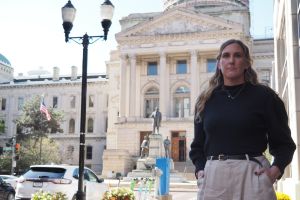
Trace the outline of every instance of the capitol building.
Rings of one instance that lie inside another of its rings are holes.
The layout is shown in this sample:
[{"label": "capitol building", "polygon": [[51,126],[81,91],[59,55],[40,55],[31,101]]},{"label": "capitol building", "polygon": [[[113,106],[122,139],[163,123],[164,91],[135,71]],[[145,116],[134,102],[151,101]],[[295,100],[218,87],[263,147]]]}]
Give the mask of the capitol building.
[{"label": "capitol building", "polygon": [[[274,33],[274,38],[253,38],[250,32],[250,13],[248,0],[163,0],[164,6],[161,12],[141,13],[133,13],[120,19],[121,31],[115,35],[118,46],[116,50],[111,51],[110,58],[106,63],[106,74],[88,74],[87,109],[86,156],[85,164],[105,177],[114,172],[119,172],[125,176],[136,167],[136,162],[140,155],[140,146],[144,137],[152,132],[152,121],[150,115],[158,106],[162,114],[162,121],[159,131],[163,138],[169,137],[171,144],[171,157],[174,162],[174,167],[178,172],[191,178],[194,170],[188,155],[194,134],[193,119],[194,106],[197,97],[205,87],[216,68],[216,58],[220,45],[225,41],[233,38],[241,40],[249,46],[253,61],[253,68],[257,71],[260,81],[277,90],[286,104],[292,127],[293,137],[299,148],[299,114],[295,105],[295,99],[299,98],[296,88],[300,87],[300,82],[290,81],[289,70],[281,70],[291,52],[282,52],[283,46],[292,43],[288,31],[284,34],[282,30],[286,30],[290,28],[288,23],[284,24],[285,28]],[[77,74],[77,66],[70,66],[70,75],[60,75],[58,67],[54,67],[52,73],[47,73],[41,69],[33,71],[27,76],[23,75],[13,76],[13,67],[5,56],[0,53],[0,123],[4,123],[6,128],[0,131],[0,146],[4,146],[6,140],[16,134],[16,127],[12,121],[20,115],[21,109],[25,101],[36,95],[44,94],[46,105],[64,111],[63,133],[50,134],[59,144],[64,163],[78,165],[79,145],[80,99],[81,95],[81,75]],[[296,151],[294,161],[286,170],[285,176],[278,186],[282,190],[292,193],[299,187],[299,155]],[[274,12],[289,12],[289,10],[280,10],[281,4],[285,4],[285,8],[294,8],[288,0],[275,0]],[[274,17],[274,23],[280,23],[278,18]],[[288,15],[281,14],[277,16],[283,18]],[[297,37],[295,49],[299,48]],[[290,38],[283,42],[284,37]],[[280,55],[279,59],[274,57]]]}]

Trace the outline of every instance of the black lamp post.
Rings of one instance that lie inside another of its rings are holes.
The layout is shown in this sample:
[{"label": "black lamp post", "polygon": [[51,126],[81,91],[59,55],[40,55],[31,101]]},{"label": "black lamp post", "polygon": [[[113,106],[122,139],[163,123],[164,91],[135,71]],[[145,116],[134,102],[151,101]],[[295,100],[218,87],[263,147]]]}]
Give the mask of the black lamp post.
[{"label": "black lamp post", "polygon": [[[86,111],[86,104],[87,82],[87,71],[88,49],[88,45],[94,43],[89,40],[104,38],[102,39],[106,40],[107,38],[108,31],[111,25],[111,21],[113,14],[114,10],[114,6],[109,0],[105,0],[105,1],[101,6],[101,12],[102,22],[101,22],[103,29],[104,35],[98,36],[88,36],[87,33],[80,37],[69,37],[70,32],[73,26],[73,22],[75,17],[76,11],[75,7],[72,4],[70,0],[68,2],[62,9],[63,27],[65,31],[65,42],[68,42],[70,38],[77,43],[83,45],[83,51],[82,74],[82,82],[81,105],[80,130],[79,168],[78,189],[76,196],[76,200],[85,200],[86,195],[85,194],[83,182],[84,163],[85,151],[85,133]],[[77,40],[83,41],[81,43],[77,42]]]}]

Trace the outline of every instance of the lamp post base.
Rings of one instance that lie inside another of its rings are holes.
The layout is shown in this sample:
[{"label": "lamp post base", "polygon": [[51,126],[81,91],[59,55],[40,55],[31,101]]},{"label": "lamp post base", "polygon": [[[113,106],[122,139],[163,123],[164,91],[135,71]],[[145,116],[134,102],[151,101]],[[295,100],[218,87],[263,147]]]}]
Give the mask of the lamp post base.
[{"label": "lamp post base", "polygon": [[76,196],[76,200],[86,200],[86,197],[85,192],[77,191]]}]

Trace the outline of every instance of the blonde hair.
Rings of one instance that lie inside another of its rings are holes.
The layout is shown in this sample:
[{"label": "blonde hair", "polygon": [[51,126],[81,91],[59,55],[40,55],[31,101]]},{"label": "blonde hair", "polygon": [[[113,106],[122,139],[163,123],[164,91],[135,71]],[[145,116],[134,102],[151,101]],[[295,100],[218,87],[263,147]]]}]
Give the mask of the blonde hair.
[{"label": "blonde hair", "polygon": [[[223,77],[222,73],[220,69],[216,66],[216,71],[214,75],[210,78],[208,88],[201,93],[197,99],[195,106],[195,119],[196,121],[200,121],[203,116],[203,112],[205,107],[206,102],[208,101],[212,94],[215,89],[219,86],[223,85],[224,83]],[[242,41],[234,39],[230,39],[222,44],[219,50],[219,52],[217,58],[217,66],[219,62],[223,51],[228,45],[233,44],[237,44],[242,48],[248,67],[245,71],[244,76],[245,82],[249,82],[255,85],[258,84],[257,73],[253,70],[252,65],[252,58],[251,60],[249,49]]]}]

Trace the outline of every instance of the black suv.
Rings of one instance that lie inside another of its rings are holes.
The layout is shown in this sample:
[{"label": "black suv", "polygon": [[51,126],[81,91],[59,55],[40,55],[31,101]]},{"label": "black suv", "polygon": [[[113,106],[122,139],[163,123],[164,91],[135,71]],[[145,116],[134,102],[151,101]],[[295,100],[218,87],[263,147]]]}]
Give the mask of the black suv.
[{"label": "black suv", "polygon": [[0,199],[3,200],[14,200],[15,196],[15,191],[13,187],[9,184],[7,183],[0,177]]}]

